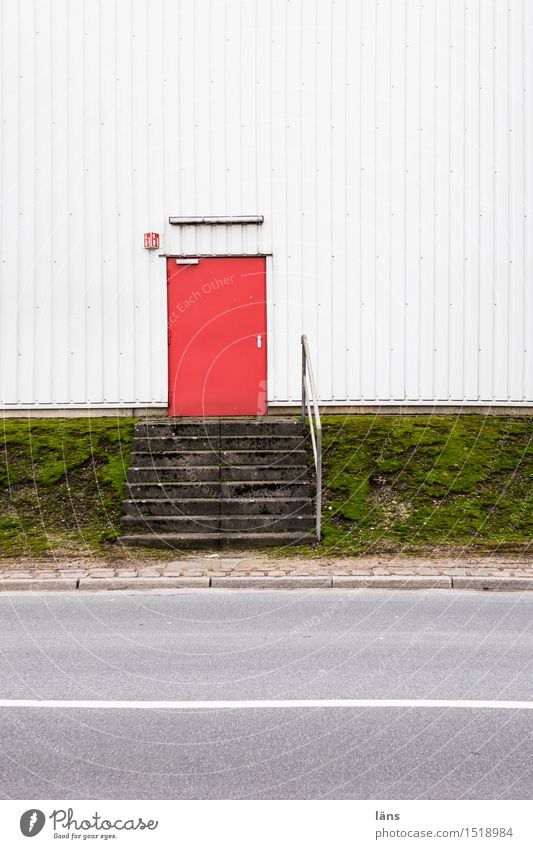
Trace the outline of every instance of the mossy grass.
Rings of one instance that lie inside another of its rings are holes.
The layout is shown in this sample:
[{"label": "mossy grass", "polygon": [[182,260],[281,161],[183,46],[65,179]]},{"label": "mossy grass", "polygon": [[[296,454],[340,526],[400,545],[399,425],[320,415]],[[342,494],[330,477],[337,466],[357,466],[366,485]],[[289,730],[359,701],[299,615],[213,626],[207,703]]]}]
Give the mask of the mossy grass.
[{"label": "mossy grass", "polygon": [[445,552],[459,549],[482,553],[510,550],[527,552],[533,538],[533,420],[528,417],[461,415],[324,417],[323,421],[324,481],[323,542],[314,549],[316,554],[358,554],[426,552]]},{"label": "mossy grass", "polygon": [[[323,539],[320,545],[278,552],[283,555],[300,553],[312,556],[465,552],[474,553],[528,552],[533,538],[533,419],[526,417],[470,415],[324,416],[324,504]],[[10,419],[2,421],[3,455],[0,466],[0,557],[113,555],[118,535],[126,475],[130,457],[134,419]],[[146,551],[147,560],[155,555]]]},{"label": "mossy grass", "polygon": [[97,419],[19,419],[3,420],[1,427],[3,455],[0,465],[0,557],[61,555],[75,556],[106,553],[119,534],[119,524],[133,433],[133,420],[105,418]]}]

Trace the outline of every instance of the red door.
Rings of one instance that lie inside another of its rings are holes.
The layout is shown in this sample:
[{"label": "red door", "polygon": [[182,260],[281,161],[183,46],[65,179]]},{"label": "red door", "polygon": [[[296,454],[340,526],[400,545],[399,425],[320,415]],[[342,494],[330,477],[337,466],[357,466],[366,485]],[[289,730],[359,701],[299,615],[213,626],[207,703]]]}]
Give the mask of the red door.
[{"label": "red door", "polygon": [[169,380],[169,416],[204,416],[265,415],[267,405],[266,383],[267,371],[266,328],[266,279],[265,258],[210,258],[194,260],[167,259],[168,283]]}]

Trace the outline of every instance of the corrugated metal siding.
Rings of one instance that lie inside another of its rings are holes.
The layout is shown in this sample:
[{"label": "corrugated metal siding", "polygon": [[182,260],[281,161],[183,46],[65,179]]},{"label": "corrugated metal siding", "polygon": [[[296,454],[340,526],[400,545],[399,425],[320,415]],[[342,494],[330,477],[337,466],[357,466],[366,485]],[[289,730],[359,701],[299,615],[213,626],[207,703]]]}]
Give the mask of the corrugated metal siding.
[{"label": "corrugated metal siding", "polygon": [[[533,403],[533,217],[533,6],[523,0],[144,0],[25,0],[1,4],[1,175],[0,402],[1,406],[160,405],[167,401],[165,260],[142,249],[142,232],[155,229],[164,235],[164,251],[179,254],[274,254],[269,265],[269,396],[274,404],[299,400],[299,334],[309,333],[321,399],[335,403]],[[169,215],[265,214],[264,226],[169,227]]]}]

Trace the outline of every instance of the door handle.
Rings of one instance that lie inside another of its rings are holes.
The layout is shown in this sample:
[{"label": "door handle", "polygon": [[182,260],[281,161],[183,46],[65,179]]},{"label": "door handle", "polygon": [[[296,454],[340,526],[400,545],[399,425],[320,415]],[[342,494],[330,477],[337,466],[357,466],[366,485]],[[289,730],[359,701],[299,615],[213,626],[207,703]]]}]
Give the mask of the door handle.
[{"label": "door handle", "polygon": [[257,348],[260,349],[262,348],[262,335],[258,334],[257,337]]}]

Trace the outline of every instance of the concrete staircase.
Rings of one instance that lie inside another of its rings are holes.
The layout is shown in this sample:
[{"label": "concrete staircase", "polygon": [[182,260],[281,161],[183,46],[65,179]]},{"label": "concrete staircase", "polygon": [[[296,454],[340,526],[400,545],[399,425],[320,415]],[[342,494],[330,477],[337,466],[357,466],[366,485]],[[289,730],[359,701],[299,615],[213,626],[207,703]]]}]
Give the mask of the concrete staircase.
[{"label": "concrete staircase", "polygon": [[121,525],[124,535],[118,539],[122,545],[178,548],[247,548],[309,543],[316,542],[314,509],[307,466],[307,445],[299,422],[290,419],[266,420],[167,420],[136,424]]}]

